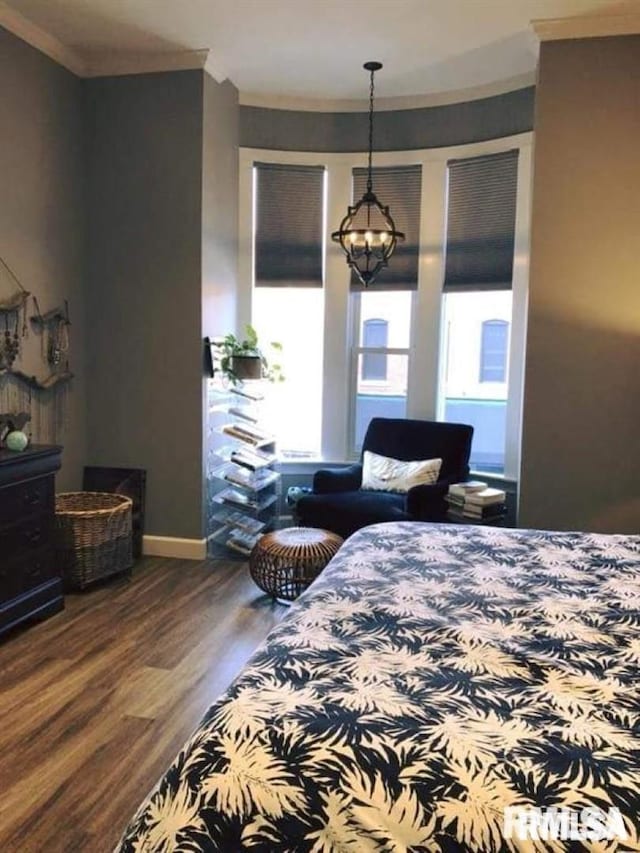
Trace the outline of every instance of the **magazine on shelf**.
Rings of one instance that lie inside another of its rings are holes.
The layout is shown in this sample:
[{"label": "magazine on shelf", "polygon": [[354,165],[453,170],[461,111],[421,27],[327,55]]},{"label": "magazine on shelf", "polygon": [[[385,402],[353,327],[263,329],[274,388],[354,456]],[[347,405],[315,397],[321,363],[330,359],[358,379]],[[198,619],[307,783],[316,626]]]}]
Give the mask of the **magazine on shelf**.
[{"label": "magazine on shelf", "polygon": [[277,500],[277,495],[271,495],[262,499],[258,499],[256,495],[250,496],[233,488],[228,488],[221,492],[217,497],[225,503],[233,504],[251,510],[261,512]]},{"label": "magazine on shelf", "polygon": [[259,536],[250,534],[245,531],[237,529],[233,529],[230,533],[226,541],[226,545],[231,548],[245,554],[250,554]]},{"label": "magazine on shelf", "polygon": [[228,413],[234,415],[234,416],[250,422],[254,424],[258,422],[258,419],[253,412],[249,409],[245,409],[235,406],[230,406],[227,410]]},{"label": "magazine on shelf", "polygon": [[227,507],[223,507],[215,514],[215,520],[221,524],[242,530],[252,535],[256,535],[262,531],[266,525],[265,522],[261,521],[250,516],[245,515],[241,512]]},{"label": "magazine on shelf", "polygon": [[280,475],[276,472],[269,469],[258,469],[255,473],[247,468],[240,468],[236,467],[224,473],[224,479],[233,484],[239,486],[255,491],[259,491],[274,483],[278,480]]},{"label": "magazine on shelf", "polygon": [[218,497],[224,502],[246,507],[251,508],[253,503],[249,497],[244,493],[240,492],[236,489],[229,488],[219,493]]},{"label": "magazine on shelf", "polygon": [[236,431],[248,436],[249,438],[254,439],[260,442],[274,440],[273,436],[261,429],[246,423],[237,423],[232,425]]},{"label": "magazine on shelf", "polygon": [[252,471],[256,471],[266,467],[276,462],[277,458],[275,454],[268,453],[255,449],[240,449],[232,451],[230,457],[230,461]]},{"label": "magazine on shelf", "polygon": [[274,437],[253,428],[239,424],[227,424],[222,427],[223,433],[250,444],[258,446],[274,442]]}]

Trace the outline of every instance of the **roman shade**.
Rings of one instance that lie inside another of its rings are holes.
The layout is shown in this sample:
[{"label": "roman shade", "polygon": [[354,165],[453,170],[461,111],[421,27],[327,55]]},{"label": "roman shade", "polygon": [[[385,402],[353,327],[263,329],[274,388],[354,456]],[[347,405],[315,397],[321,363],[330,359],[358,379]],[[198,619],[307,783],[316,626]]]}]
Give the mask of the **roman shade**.
[{"label": "roman shade", "polygon": [[443,290],[448,291],[479,290],[509,290],[512,286],[517,182],[518,150],[504,152],[474,158],[450,160],[448,164],[448,193],[445,272]]},{"label": "roman shade", "polygon": [[[395,290],[417,290],[419,251],[421,185],[422,168],[419,164],[415,166],[381,167],[373,169],[373,191],[382,204],[389,207],[397,229],[405,234],[405,241],[398,244],[386,268],[382,269],[371,288],[376,291]],[[360,199],[366,190],[367,168],[355,168],[353,172],[353,199]],[[364,291],[364,286],[352,271],[351,280],[351,291]]]},{"label": "roman shade", "polygon": [[323,287],[323,217],[324,167],[275,164],[271,163],[255,163],[256,191],[255,254],[255,285],[259,287]]}]

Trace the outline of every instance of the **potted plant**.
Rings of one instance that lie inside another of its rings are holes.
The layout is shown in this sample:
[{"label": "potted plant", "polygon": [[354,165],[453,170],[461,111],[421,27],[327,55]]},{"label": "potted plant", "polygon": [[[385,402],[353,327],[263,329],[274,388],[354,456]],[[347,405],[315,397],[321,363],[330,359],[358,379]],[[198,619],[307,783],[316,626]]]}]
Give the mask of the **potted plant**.
[{"label": "potted plant", "polygon": [[[270,381],[283,381],[284,377],[282,373],[281,365],[277,363],[270,363],[260,348],[256,331],[251,325],[246,325],[245,330],[245,338],[241,340],[231,333],[220,340],[211,342],[218,352],[219,360],[218,368],[229,381],[234,385],[246,380],[254,380],[266,378]],[[282,350],[282,344],[275,342],[270,342],[271,349],[278,352]]]}]

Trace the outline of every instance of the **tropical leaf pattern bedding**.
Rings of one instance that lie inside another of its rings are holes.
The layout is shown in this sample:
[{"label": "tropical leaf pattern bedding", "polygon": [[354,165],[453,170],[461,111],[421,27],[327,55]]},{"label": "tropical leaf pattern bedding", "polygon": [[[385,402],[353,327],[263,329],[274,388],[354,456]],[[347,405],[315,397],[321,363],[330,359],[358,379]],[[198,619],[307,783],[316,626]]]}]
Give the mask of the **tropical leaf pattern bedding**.
[{"label": "tropical leaf pattern bedding", "polygon": [[[200,726],[134,818],[118,849],[123,853],[186,851],[312,851],[318,853],[580,849],[639,850],[640,772],[640,537],[531,531],[404,522],[371,526],[350,538],[324,572],[273,631],[226,693],[210,708]],[[531,805],[619,808],[628,838],[592,844],[525,842],[503,836],[503,808]]]}]

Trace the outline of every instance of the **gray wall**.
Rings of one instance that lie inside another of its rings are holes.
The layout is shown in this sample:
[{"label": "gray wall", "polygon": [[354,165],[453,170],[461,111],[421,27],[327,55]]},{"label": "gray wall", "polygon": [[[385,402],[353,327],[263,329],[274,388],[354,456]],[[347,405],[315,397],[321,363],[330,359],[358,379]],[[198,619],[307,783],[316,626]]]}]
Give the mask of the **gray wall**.
[{"label": "gray wall", "polygon": [[148,469],[146,534],[193,538],[202,537],[202,349],[201,340],[203,72],[192,71],[85,80],[88,158],[89,264],[89,402],[90,464],[138,466]]},{"label": "gray wall", "polygon": [[[229,82],[219,84],[206,74],[204,80],[203,129],[203,198],[202,221],[202,336],[217,337],[236,330],[236,308],[238,241],[238,152],[239,110],[237,89]],[[215,441],[209,432],[214,426],[214,420],[208,418],[206,381],[203,385],[203,531],[210,534],[209,519],[212,510],[211,499],[214,493],[212,471],[219,461],[213,452]]]},{"label": "gray wall", "polygon": [[202,334],[212,337],[232,331],[235,327],[238,248],[238,156],[239,122],[238,90],[229,81],[219,85],[210,75],[204,74],[203,136],[203,198],[202,221]]},{"label": "gray wall", "polygon": [[[56,482],[59,490],[77,489],[81,483],[81,471],[86,455],[86,415],[84,269],[84,232],[85,228],[83,138],[81,83],[73,75],[0,27],[0,185],[2,197],[0,205],[0,253],[14,270],[28,291],[37,296],[41,310],[46,311],[69,299],[72,323],[70,362],[75,378],[58,399],[62,406],[62,426],[60,441],[64,444],[63,467]],[[24,344],[23,358],[14,366],[43,379],[50,372],[41,348],[42,339],[32,331]],[[8,380],[0,378],[6,389]],[[8,296],[2,289],[0,299]],[[32,437],[39,441],[37,430]]]},{"label": "gray wall", "polygon": [[536,132],[533,193],[531,259],[519,523],[524,526],[636,533],[640,530],[640,298],[638,254],[640,167],[640,36],[549,42],[542,45],[536,104]]},{"label": "gray wall", "polygon": [[[407,150],[456,145],[503,137],[533,130],[534,86],[487,98],[441,106],[404,110],[378,111],[375,115],[375,151]],[[365,113],[330,113],[287,110],[242,106],[240,110],[240,146],[280,150],[323,152],[366,152],[368,127]]]}]

